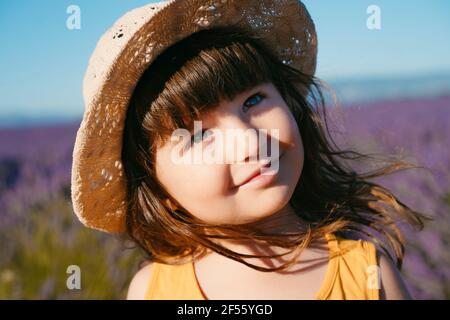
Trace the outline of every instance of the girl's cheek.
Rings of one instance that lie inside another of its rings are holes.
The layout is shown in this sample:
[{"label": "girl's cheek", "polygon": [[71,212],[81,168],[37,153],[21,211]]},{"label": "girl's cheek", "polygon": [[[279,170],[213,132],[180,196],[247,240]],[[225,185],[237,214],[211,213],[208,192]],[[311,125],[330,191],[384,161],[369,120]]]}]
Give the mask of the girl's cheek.
[{"label": "girl's cheek", "polygon": [[284,142],[288,143],[295,139],[298,130],[297,125],[287,106],[283,106],[279,108],[274,108],[272,112],[264,119],[264,124],[261,123],[261,127],[270,129],[272,137],[276,140],[278,139],[280,142]]},{"label": "girl's cheek", "polygon": [[182,166],[177,169],[179,185],[179,191],[198,199],[209,198],[224,195],[224,187],[228,180],[226,174],[225,165],[208,165],[198,164],[196,165],[190,165]]}]

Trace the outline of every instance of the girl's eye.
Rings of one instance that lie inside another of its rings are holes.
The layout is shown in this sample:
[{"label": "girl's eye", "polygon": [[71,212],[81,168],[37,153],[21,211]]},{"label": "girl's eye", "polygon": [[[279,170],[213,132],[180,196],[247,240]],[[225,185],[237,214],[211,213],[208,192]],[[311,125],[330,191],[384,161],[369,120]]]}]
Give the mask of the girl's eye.
[{"label": "girl's eye", "polygon": [[259,104],[266,96],[264,93],[260,92],[258,92],[247,100],[246,101],[244,104],[244,111],[247,111],[253,104]]},{"label": "girl's eye", "polygon": [[[211,135],[213,134],[212,130],[204,129],[201,130],[191,136],[190,143],[191,145],[196,143],[201,142]],[[245,101],[244,106],[244,110],[247,111],[254,104],[259,104],[266,96],[263,92],[258,92]],[[204,134],[206,130],[207,134],[205,136]],[[190,146],[186,146],[187,148]]]},{"label": "girl's eye", "polygon": [[[199,131],[191,136],[191,144],[200,142],[202,141],[212,134],[212,130],[205,129],[201,129],[203,130]],[[204,134],[205,130],[208,133]]]}]

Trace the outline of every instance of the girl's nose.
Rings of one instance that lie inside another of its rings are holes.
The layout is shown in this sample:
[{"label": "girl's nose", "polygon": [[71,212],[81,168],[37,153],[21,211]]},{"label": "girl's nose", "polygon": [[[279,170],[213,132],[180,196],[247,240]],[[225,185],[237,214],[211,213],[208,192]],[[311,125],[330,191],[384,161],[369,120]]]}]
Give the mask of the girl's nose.
[{"label": "girl's nose", "polygon": [[227,163],[240,163],[257,162],[259,159],[260,145],[258,136],[262,133],[248,121],[250,120],[237,116],[231,118],[227,124],[225,132],[225,148]]}]

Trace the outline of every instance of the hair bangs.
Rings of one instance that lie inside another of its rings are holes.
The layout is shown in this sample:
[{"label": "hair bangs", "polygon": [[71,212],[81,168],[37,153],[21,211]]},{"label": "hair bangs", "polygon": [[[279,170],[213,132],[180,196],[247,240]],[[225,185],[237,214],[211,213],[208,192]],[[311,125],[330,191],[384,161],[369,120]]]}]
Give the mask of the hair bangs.
[{"label": "hair bangs", "polygon": [[[158,57],[157,65],[158,79],[168,79],[160,86],[161,90],[153,100],[146,116],[159,124],[158,141],[163,142],[167,140],[175,129],[182,128],[192,130],[194,121],[200,119],[201,115],[215,108],[223,101],[231,101],[239,94],[262,83],[274,80],[274,62],[261,51],[248,33],[240,29],[227,29],[215,28],[200,31],[181,41],[168,49]],[[183,46],[183,50],[178,50],[179,46]],[[160,72],[166,71],[164,77]],[[201,48],[197,45],[201,43]]]}]

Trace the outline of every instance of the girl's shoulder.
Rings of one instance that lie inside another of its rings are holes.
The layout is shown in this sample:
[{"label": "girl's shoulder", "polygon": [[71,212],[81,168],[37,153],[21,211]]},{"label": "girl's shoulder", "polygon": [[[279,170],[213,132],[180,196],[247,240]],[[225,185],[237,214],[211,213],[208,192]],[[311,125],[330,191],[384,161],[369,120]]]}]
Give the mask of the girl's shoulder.
[{"label": "girl's shoulder", "polygon": [[345,300],[362,299],[379,300],[379,291],[376,287],[378,283],[377,278],[377,274],[376,247],[372,242],[340,233],[331,233],[327,235],[329,247],[329,252],[328,271],[322,288],[317,295],[317,299],[332,300]]},{"label": "girl's shoulder", "polygon": [[144,265],[133,277],[130,283],[128,290],[127,296],[127,300],[144,300],[148,286],[155,264],[155,262],[145,261]]},{"label": "girl's shoulder", "polygon": [[337,256],[344,262],[336,264],[339,265],[339,276],[350,279],[361,278],[365,284],[372,296],[378,299],[412,299],[411,295],[403,278],[400,271],[395,264],[392,259],[388,256],[377,242],[371,239],[348,234],[333,235],[330,236],[332,247],[338,252]]}]

